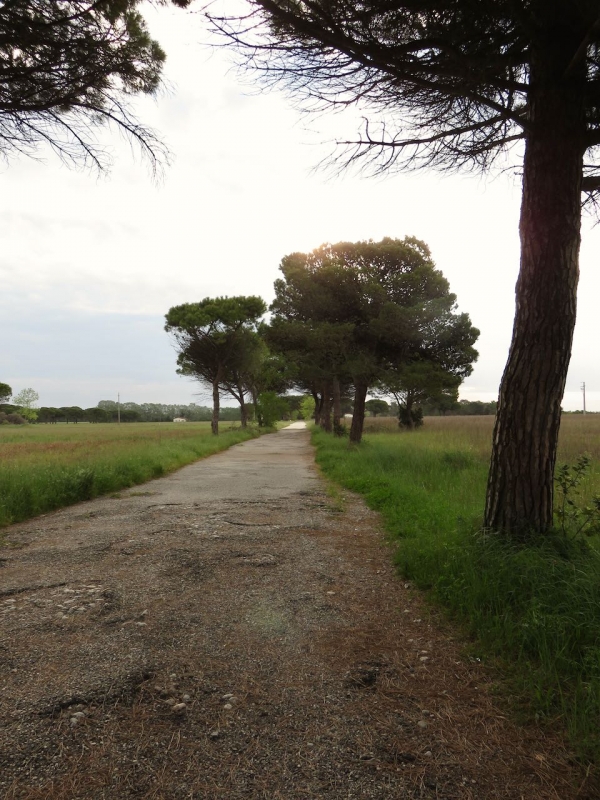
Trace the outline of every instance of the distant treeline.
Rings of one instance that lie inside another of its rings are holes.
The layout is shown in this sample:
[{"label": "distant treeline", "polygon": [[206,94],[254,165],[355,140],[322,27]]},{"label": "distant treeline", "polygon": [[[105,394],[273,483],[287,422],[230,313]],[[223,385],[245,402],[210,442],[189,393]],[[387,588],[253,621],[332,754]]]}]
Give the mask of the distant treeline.
[{"label": "distant treeline", "polygon": [[497,411],[497,401],[484,402],[480,401],[459,400],[461,401],[446,403],[425,403],[423,406],[423,412],[424,416],[445,416],[468,415],[495,415]]},{"label": "distant treeline", "polygon": [[[123,422],[171,422],[176,418],[183,418],[190,422],[210,421],[212,417],[212,408],[192,403],[188,405],[151,403],[138,404],[129,402],[118,404],[114,401],[102,400],[97,406],[85,409],[77,406],[65,407],[42,407],[35,409],[36,418],[31,420],[40,423],[75,423],[84,422],[91,423],[116,422],[119,418]],[[282,417],[286,419],[301,417],[300,406],[304,396],[288,396],[283,399]],[[0,404],[0,415],[7,418],[6,421],[15,423],[28,421],[19,417],[19,407],[8,404]],[[240,421],[241,416],[240,407],[221,407],[219,417],[220,421]]]},{"label": "distant treeline", "polygon": [[[488,402],[463,400],[459,401],[453,401],[449,398],[440,398],[440,402],[425,402],[420,409],[422,416],[452,416],[475,415],[495,415],[497,410],[497,401]],[[403,407],[394,402],[390,403],[378,399],[366,401],[366,410],[372,416],[390,416],[402,418],[401,411]]]},{"label": "distant treeline", "polygon": [[[146,403],[140,404],[128,402],[121,404],[121,421],[157,422],[164,421],[171,421],[176,418],[183,418],[190,422],[197,421],[210,421],[212,417],[212,408],[195,404],[183,405]],[[281,415],[283,419],[301,416],[300,407],[304,397],[300,395],[291,395],[281,398],[283,402]],[[219,413],[219,421],[241,421],[241,411],[240,406],[234,407],[221,407]],[[103,400],[98,403],[97,409],[106,412],[109,416],[109,422],[117,419],[117,402]],[[253,404],[248,404],[251,419],[253,415]],[[124,414],[128,416],[126,420]]]}]

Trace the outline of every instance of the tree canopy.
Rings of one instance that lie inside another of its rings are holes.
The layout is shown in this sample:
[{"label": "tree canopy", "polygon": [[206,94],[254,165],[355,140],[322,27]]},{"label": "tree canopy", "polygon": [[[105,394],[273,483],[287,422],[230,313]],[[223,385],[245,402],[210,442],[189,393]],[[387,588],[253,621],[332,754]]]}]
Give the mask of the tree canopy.
[{"label": "tree canopy", "polygon": [[447,370],[438,364],[431,361],[421,360],[416,360],[384,376],[381,382],[381,389],[395,398],[398,409],[399,426],[410,429],[422,423],[422,408],[427,402],[435,405],[456,404],[458,400],[458,389],[462,381],[463,375],[455,373],[452,369]]},{"label": "tree canopy", "polygon": [[521,265],[516,294],[516,313],[508,361],[502,379],[494,435],[484,523],[485,527],[519,536],[528,531],[546,532],[553,524],[553,483],[561,410],[576,316],[582,196],[595,200],[600,190],[600,27],[596,0],[367,0],[358,4],[325,0],[303,3],[284,0],[249,0],[250,12],[237,17],[220,16],[212,8],[207,12],[214,28],[247,59],[267,83],[283,85],[305,108],[328,109],[355,105],[366,112],[363,132],[345,142],[339,155],[342,164],[361,163],[380,171],[418,166],[488,169],[521,141],[515,164],[524,177],[520,226]]},{"label": "tree canopy", "polygon": [[8,384],[4,383],[0,383],[0,403],[5,403],[11,398],[12,394],[12,388]]},{"label": "tree canopy", "polygon": [[[165,156],[165,150],[153,132],[138,122],[129,104],[129,98],[138,93],[153,94],[158,90],[165,54],[157,42],[151,38],[139,9],[140,0],[5,0],[0,6],[0,152],[6,157],[16,153],[34,154],[41,144],[47,143],[65,162],[91,164],[101,167],[107,164],[107,154],[98,143],[94,129],[101,124],[114,125],[136,142],[154,165]],[[190,0],[171,0],[175,5],[186,7]]]},{"label": "tree canopy", "polygon": [[329,414],[328,399],[333,392],[334,382],[354,385],[354,405],[351,440],[357,442],[361,440],[367,391],[383,377],[417,360],[432,361],[441,369],[462,378],[469,374],[477,354],[473,347],[479,333],[472,325],[467,314],[456,313],[456,296],[449,291],[448,282],[434,264],[427,245],[412,236],[402,240],[385,238],[379,242],[369,241],[324,245],[308,254],[295,253],[283,259],[280,268],[284,277],[275,282],[276,297],[272,305],[271,337],[282,350],[289,352],[298,372],[298,385],[314,383],[327,402],[323,416]]},{"label": "tree canopy", "polygon": [[192,376],[211,387],[213,400],[212,432],[218,434],[220,392],[224,389],[228,391],[238,387],[236,373],[248,365],[256,346],[256,329],[260,319],[266,310],[266,303],[258,296],[204,298],[201,302],[184,304],[170,308],[166,316],[165,330],[173,336],[178,353],[177,361],[179,374]]},{"label": "tree canopy", "polygon": [[13,400],[14,404],[23,408],[34,408],[39,398],[39,394],[32,388],[25,388],[15,395],[14,394]]}]

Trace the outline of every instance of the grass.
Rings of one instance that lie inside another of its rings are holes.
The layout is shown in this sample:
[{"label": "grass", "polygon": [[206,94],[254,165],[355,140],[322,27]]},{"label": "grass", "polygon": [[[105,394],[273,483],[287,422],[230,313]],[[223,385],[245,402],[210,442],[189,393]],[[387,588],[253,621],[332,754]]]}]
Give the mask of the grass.
[{"label": "grass", "polygon": [[83,500],[110,493],[162,476],[190,463],[258,435],[257,429],[233,429],[222,425],[219,437],[212,437],[209,423],[175,424],[171,423],[117,424],[104,424],[0,426],[0,526],[5,526]]},{"label": "grass", "polygon": [[[518,708],[526,717],[564,726],[582,759],[600,762],[600,542],[596,539],[573,541],[558,533],[526,546],[516,546],[497,537],[484,538],[478,533],[482,519],[493,418],[460,417],[456,418],[428,418],[423,429],[410,433],[399,433],[394,420],[370,419],[364,441],[358,448],[316,430],[317,460],[327,475],[348,488],[364,495],[370,506],[380,511],[388,530],[397,542],[397,562],[401,571],[467,627],[476,656],[499,661],[507,677],[505,690],[512,693]],[[593,467],[582,490],[586,498],[600,493],[600,415],[564,417],[558,460],[570,462],[586,451],[593,457]]]}]

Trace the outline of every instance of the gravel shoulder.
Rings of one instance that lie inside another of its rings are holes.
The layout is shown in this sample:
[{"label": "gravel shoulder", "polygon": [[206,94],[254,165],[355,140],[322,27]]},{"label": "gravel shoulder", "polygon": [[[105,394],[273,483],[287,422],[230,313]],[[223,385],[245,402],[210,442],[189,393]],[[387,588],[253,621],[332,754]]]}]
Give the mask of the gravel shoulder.
[{"label": "gravel shoulder", "polygon": [[248,442],[148,484],[10,527],[0,557],[0,797],[9,799],[124,798],[296,800],[390,798],[465,800],[597,797],[589,777],[581,773],[556,734],[514,726],[493,698],[493,675],[466,657],[450,626],[427,608],[419,594],[397,577],[378,519],[358,497],[344,491],[333,501],[315,467],[309,437],[301,423]]}]

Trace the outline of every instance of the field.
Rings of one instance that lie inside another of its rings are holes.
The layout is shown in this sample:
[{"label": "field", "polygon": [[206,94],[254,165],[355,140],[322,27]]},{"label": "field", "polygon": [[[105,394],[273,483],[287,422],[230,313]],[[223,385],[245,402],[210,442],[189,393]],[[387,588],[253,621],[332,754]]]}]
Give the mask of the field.
[{"label": "field", "polygon": [[209,422],[193,423],[145,423],[0,426],[0,527],[79,501],[112,492],[159,477],[187,464],[258,435],[256,430],[232,429],[230,425],[221,423],[219,437],[212,437]]},{"label": "field", "polygon": [[[428,591],[431,601],[444,607],[462,625],[473,642],[469,656],[497,664],[506,679],[499,690],[510,694],[515,708],[528,719],[566,727],[581,758],[600,762],[600,538],[560,531],[518,546],[497,536],[482,535],[481,528],[493,419],[489,417],[426,418],[424,428],[410,433],[399,432],[394,419],[368,419],[364,442],[358,448],[318,431],[314,434],[318,461],[326,474],[337,482],[364,495],[370,505],[380,511],[397,548],[397,563],[403,575]],[[590,471],[583,481],[581,496],[574,495],[574,502],[586,504],[600,491],[600,415],[566,415],[563,420],[558,461],[571,463],[584,452],[593,457]]]},{"label": "field", "polygon": [[[424,426],[416,433],[436,447],[455,446],[466,448],[487,462],[489,458],[492,432],[495,417],[491,416],[453,416],[449,417],[426,417]],[[562,417],[559,450],[559,460],[571,461],[582,453],[588,452],[596,462],[600,462],[600,414],[567,414]],[[400,436],[407,435],[399,430],[396,418],[380,417],[365,419],[365,432],[370,433],[396,433]]]}]

